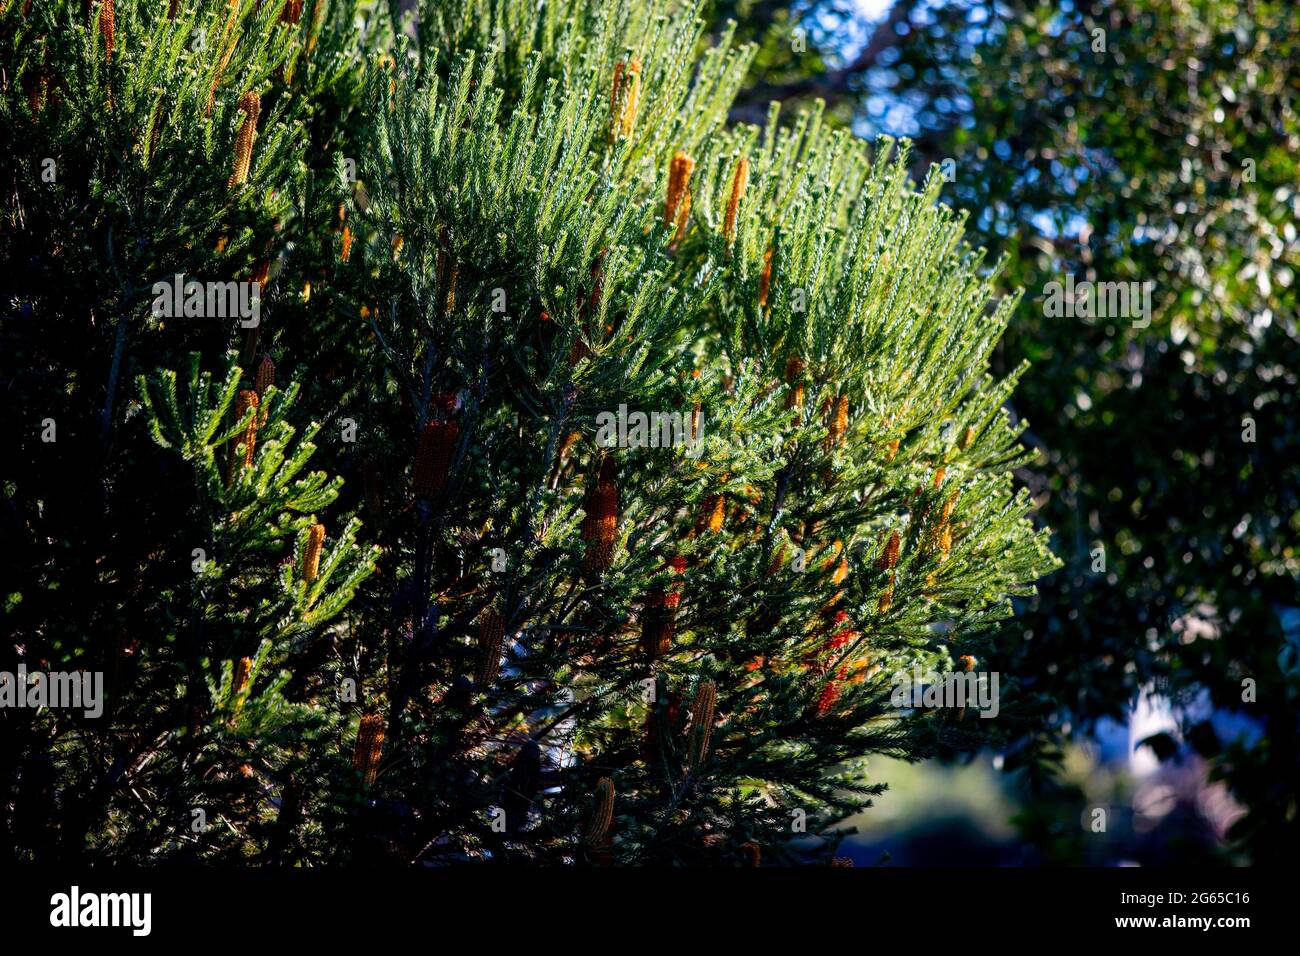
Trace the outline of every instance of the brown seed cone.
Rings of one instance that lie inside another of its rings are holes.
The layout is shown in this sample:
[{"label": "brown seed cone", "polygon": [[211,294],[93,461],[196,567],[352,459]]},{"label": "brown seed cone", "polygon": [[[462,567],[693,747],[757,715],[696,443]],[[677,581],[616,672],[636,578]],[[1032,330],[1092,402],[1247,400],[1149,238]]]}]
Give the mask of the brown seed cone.
[{"label": "brown seed cone", "polygon": [[354,769],[362,774],[367,787],[372,786],[377,776],[385,734],[383,719],[379,714],[367,714],[361,718],[354,749],[353,762]]},{"label": "brown seed cone", "polygon": [[[230,440],[229,461],[229,477],[233,480],[240,466],[247,467],[251,465],[254,457],[258,424],[258,415],[254,413],[240,434]],[[250,390],[241,390],[236,398],[235,411],[235,422],[242,421],[250,410],[256,410],[260,404],[257,392]],[[240,444],[244,446],[241,454]]]},{"label": "brown seed cone", "polygon": [[481,688],[486,688],[495,678],[498,672],[504,640],[504,620],[500,614],[493,609],[488,609],[480,619],[479,626],[478,643],[480,654],[476,676],[476,684]]},{"label": "brown seed cone", "polygon": [[674,155],[671,161],[667,185],[664,219],[665,224],[671,227],[676,225],[680,228],[679,212],[683,199],[689,196],[689,181],[695,166],[695,160],[684,152],[679,150]]},{"label": "brown seed cone", "polygon": [[711,680],[706,680],[700,686],[692,711],[692,738],[688,767],[693,771],[707,759],[713,728],[716,700],[716,683]]},{"label": "brown seed cone", "polygon": [[421,436],[414,463],[412,485],[415,495],[424,499],[432,499],[440,492],[447,478],[451,460],[459,435],[459,425],[450,421],[434,421],[426,424]]},{"label": "brown seed cone", "polygon": [[258,367],[255,378],[255,389],[259,398],[264,397],[266,392],[275,383],[276,364],[269,356],[264,356]]},{"label": "brown seed cone", "polygon": [[593,809],[582,839],[584,845],[590,847],[598,846],[604,843],[612,823],[615,791],[612,779],[603,776],[597,783]]},{"label": "brown seed cone", "polygon": [[741,846],[745,866],[750,867],[761,867],[761,847],[757,842],[749,841]]},{"label": "brown seed cone", "polygon": [[232,173],[227,186],[231,188],[245,183],[248,177],[260,108],[260,96],[254,92],[245,92],[239,102],[239,110],[246,114],[237,134],[234,150]]},{"label": "brown seed cone", "polygon": [[105,59],[111,59],[113,55],[115,42],[115,7],[114,0],[101,0],[98,21],[99,30],[104,42]]},{"label": "brown seed cone", "polygon": [[749,179],[749,160],[743,156],[739,161],[733,174],[730,193],[724,219],[724,241],[729,247],[734,242],[738,215],[742,199],[747,188]]},{"label": "brown seed cone", "polygon": [[325,533],[325,527],[318,523],[311,526],[309,530],[303,560],[302,575],[305,581],[310,582],[314,581],[318,575],[320,561]]}]

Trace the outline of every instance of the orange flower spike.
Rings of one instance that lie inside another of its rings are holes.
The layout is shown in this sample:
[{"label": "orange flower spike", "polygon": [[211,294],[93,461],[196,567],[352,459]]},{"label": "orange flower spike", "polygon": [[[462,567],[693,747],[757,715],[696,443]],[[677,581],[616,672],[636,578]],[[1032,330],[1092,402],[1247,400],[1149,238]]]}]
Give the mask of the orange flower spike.
[{"label": "orange flower spike", "polygon": [[724,241],[729,248],[735,240],[737,219],[742,199],[747,188],[749,179],[749,160],[742,156],[737,165],[732,179],[730,193],[724,219]]}]

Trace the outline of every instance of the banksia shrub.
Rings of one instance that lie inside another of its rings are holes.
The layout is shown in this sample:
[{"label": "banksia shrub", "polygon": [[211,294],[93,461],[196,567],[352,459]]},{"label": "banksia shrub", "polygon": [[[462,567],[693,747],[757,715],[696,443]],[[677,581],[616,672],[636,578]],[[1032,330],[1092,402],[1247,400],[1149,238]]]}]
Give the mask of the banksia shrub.
[{"label": "banksia shrub", "polygon": [[321,556],[325,534],[325,526],[318,523],[312,525],[309,530],[303,558],[302,576],[305,581],[310,582],[314,581],[318,575]]},{"label": "banksia shrub", "polygon": [[244,184],[248,178],[260,109],[260,96],[254,92],[246,92],[239,101],[239,110],[245,115],[238,132],[234,148],[232,173],[227,184],[231,188]]},{"label": "banksia shrub", "polygon": [[597,783],[593,808],[582,838],[583,844],[588,847],[598,847],[605,843],[612,823],[615,794],[614,784],[609,777],[601,777]]},{"label": "banksia shrub", "polygon": [[487,609],[480,618],[478,638],[479,658],[476,674],[476,683],[481,688],[486,688],[495,678],[499,669],[504,639],[504,631],[505,623],[502,615],[493,609]]},{"label": "banksia shrub", "polygon": [[383,718],[378,714],[366,714],[361,718],[354,747],[353,760],[353,767],[362,776],[366,787],[372,786],[377,776],[385,734]]}]

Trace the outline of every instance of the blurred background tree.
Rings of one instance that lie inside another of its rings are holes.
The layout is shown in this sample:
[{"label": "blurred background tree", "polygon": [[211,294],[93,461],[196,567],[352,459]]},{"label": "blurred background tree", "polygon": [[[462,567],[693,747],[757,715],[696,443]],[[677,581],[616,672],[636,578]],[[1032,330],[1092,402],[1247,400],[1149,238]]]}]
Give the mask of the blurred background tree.
[{"label": "blurred background tree", "polygon": [[[1246,810],[1230,835],[1249,860],[1284,859],[1295,849],[1300,767],[1296,742],[1300,480],[1296,386],[1300,355],[1295,292],[1299,73],[1300,24],[1290,3],[1148,0],[898,3],[859,15],[879,22],[873,32],[817,37],[830,72],[783,81],[792,97],[816,90],[861,132],[912,136],[918,169],[948,160],[944,199],[970,211],[979,242],[1007,260],[1003,282],[1027,290],[997,355],[1005,368],[1030,358],[1036,370],[1012,403],[1044,457],[1026,474],[1067,565],[1042,589],[1024,629],[1003,646],[1002,666],[1026,676],[1053,728],[1008,759],[1042,784],[1053,737],[1087,734],[1101,718],[1121,718],[1146,691],[1171,698],[1178,728],[1149,742],[1161,760],[1203,756]],[[1047,317],[1043,288],[1069,275],[1077,281],[1153,282],[1152,319]],[[800,22],[817,22],[838,4],[794,8]]]}]

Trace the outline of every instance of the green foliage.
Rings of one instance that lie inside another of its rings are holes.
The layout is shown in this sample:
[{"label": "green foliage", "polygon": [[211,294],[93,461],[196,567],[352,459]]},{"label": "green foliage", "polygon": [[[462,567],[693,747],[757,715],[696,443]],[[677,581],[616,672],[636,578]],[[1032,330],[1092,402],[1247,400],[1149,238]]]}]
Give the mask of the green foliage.
[{"label": "green foliage", "polygon": [[[89,155],[87,173],[41,195],[37,145],[23,147],[21,186],[6,210],[3,250],[34,249],[11,295],[26,313],[3,368],[21,386],[19,458],[2,473],[26,562],[13,615],[30,659],[58,648],[123,670],[107,724],[74,734],[59,715],[6,729],[23,755],[2,785],[52,756],[62,794],[74,770],[94,783],[13,848],[22,857],[190,858],[272,862],[735,862],[752,840],[775,862],[827,858],[883,783],[869,779],[867,757],[966,752],[999,738],[990,721],[941,710],[907,713],[890,704],[895,671],[987,654],[1020,597],[1055,564],[1012,472],[1030,461],[1006,404],[1023,370],[994,378],[989,363],[1016,300],[993,301],[997,272],[963,242],[964,219],[938,204],[940,181],[909,182],[906,149],[832,130],[817,107],[760,128],[726,123],[755,52],[673,3],[427,4],[407,38],[392,7],[360,11],[323,0],[287,24],[280,6],[240,12],[229,63],[175,46],[199,22],[225,27],[225,5],[182,6],[176,17],[126,1],[108,87],[66,93],[79,104],[27,112],[10,96],[0,122]],[[261,319],[236,364],[234,323],[144,315],[154,283],[180,272],[213,282],[250,275],[267,262]],[[96,77],[98,34],[71,2],[42,24],[59,55]],[[675,413],[692,442],[610,444],[607,422],[619,411]],[[256,86],[262,105],[247,183],[228,185],[232,152],[248,121],[238,96]],[[171,140],[108,184],[122,150],[137,149],[161,95]],[[32,31],[2,47],[17,89],[38,66]],[[49,447],[31,437],[44,416],[74,423]],[[605,780],[615,788],[611,826],[591,822]],[[219,812],[222,827],[188,831],[190,809]],[[139,403],[113,398],[121,374],[139,376]],[[171,57],[182,77],[163,91],[155,66]],[[78,140],[96,102],[101,137]],[[340,532],[316,552],[323,513]],[[272,353],[286,386],[262,381]],[[49,595],[76,587],[75,608]]]}]

